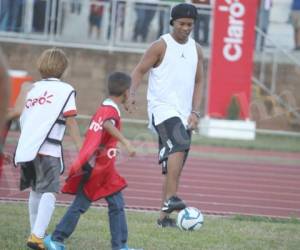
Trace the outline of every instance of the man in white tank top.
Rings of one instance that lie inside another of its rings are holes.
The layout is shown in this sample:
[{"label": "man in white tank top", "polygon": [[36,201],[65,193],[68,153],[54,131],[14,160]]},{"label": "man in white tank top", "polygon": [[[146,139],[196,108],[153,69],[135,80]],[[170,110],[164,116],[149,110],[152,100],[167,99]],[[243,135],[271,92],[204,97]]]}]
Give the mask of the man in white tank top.
[{"label": "man in white tank top", "polygon": [[159,136],[159,163],[162,164],[162,171],[165,176],[163,186],[162,205],[160,216],[157,222],[160,227],[176,226],[175,220],[170,218],[169,214],[175,210],[182,210],[186,205],[183,200],[176,195],[178,188],[180,175],[190,147],[191,137],[191,131],[197,128],[200,115],[199,112],[201,100],[201,86],[203,71],[203,57],[201,47],[190,36],[195,21],[197,17],[197,12],[196,7],[190,4],[182,3],[175,6],[172,10],[170,23],[173,27],[173,31],[169,34],[164,35],[147,49],[141,60],[132,73],[132,79],[131,98],[128,105],[129,112],[134,104],[136,91],[144,76],[149,70],[148,89],[147,97],[148,105],[149,125],[156,130]]}]

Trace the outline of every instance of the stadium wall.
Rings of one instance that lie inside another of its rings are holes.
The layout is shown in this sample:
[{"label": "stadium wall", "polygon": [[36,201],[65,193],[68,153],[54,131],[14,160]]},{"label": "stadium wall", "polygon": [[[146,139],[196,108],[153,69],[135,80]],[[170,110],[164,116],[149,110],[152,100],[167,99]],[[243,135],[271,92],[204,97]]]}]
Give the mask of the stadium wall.
[{"label": "stadium wall", "polygon": [[[100,102],[106,96],[105,89],[106,78],[110,72],[117,71],[122,71],[130,73],[141,57],[141,54],[127,53],[112,53],[104,51],[82,49],[64,48],[65,51],[70,61],[70,66],[68,71],[63,80],[73,85],[77,92],[77,101],[78,109],[80,114],[90,115],[93,114]],[[40,79],[36,66],[37,59],[43,50],[49,48],[45,46],[22,44],[1,43],[2,49],[8,60],[8,64],[11,69],[24,70],[28,72],[33,77],[34,81]],[[138,102],[144,106],[139,108],[135,116],[139,119],[147,119],[146,112],[145,113],[146,107],[145,100],[146,84],[143,84],[139,91]]]},{"label": "stadium wall", "polygon": [[[77,92],[77,105],[80,114],[90,115],[94,113],[101,100],[106,97],[105,87],[106,79],[109,73],[115,71],[122,71],[130,73],[141,58],[141,53],[115,52],[75,48],[64,48],[70,60],[70,67],[64,80],[73,85]],[[288,130],[293,131],[300,131],[300,125],[291,118],[286,111],[278,106],[271,98],[265,96],[264,93],[258,94],[256,90],[252,97],[252,101],[254,109],[251,111],[253,119],[257,122],[257,127],[264,129]],[[34,81],[41,79],[36,68],[36,62],[38,57],[44,49],[48,48],[47,46],[1,42],[0,45],[8,60],[8,64],[11,69],[25,70],[33,77]],[[277,87],[281,94],[288,88],[293,95],[288,97],[292,102],[294,107],[300,107],[300,96],[295,93],[300,93],[300,89],[299,78],[300,74],[293,65],[284,64],[280,66],[281,71],[279,75],[279,79]],[[147,119],[146,104],[146,86],[146,76],[139,90],[137,98],[138,108],[134,115],[130,115],[124,111],[124,118]],[[256,62],[254,72],[259,71],[259,62]],[[206,57],[205,62],[205,68],[207,68],[208,61]],[[205,98],[206,91],[204,88],[203,94]],[[205,103],[204,97],[202,102]]]}]

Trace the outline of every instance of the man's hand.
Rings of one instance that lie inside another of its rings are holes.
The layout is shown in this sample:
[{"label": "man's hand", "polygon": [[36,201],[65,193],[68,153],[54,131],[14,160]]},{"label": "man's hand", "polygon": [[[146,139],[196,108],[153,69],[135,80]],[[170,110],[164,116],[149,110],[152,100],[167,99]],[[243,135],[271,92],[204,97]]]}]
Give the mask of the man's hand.
[{"label": "man's hand", "polygon": [[191,113],[188,118],[188,129],[193,130],[197,129],[198,128],[199,118],[195,113]]},{"label": "man's hand", "polygon": [[126,111],[130,112],[128,113],[133,113],[134,111],[135,109],[136,111],[136,99],[134,94],[130,94],[130,95],[127,101],[124,106]]}]

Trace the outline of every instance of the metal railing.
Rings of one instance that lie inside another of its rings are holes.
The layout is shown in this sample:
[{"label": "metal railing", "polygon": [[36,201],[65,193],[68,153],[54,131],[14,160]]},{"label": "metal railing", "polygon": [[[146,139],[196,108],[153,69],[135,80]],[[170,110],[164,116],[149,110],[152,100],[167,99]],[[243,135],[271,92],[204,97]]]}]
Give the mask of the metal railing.
[{"label": "metal railing", "polygon": [[[150,43],[158,38],[162,34],[169,31],[169,25],[170,11],[173,5],[178,4],[167,1],[161,2],[157,1],[139,0],[113,0],[109,1],[67,0],[28,0],[24,1],[6,0],[0,0],[0,39],[4,41],[11,41],[16,39],[34,43],[38,42],[44,44],[63,45],[73,47],[83,47],[87,48],[120,51],[133,51],[142,52]],[[204,5],[197,5],[200,14],[209,17],[211,14],[211,8]],[[99,37],[89,31],[93,22],[94,29],[99,21]],[[96,6],[102,8],[101,13],[95,13],[91,21],[91,9]],[[12,13],[18,13],[17,21],[12,25]],[[201,25],[200,36],[203,36]],[[22,2],[22,4],[13,4],[16,2]]]},{"label": "metal railing", "polygon": [[[273,49],[264,48],[260,49],[255,55],[255,59],[257,67],[254,71],[253,78],[252,76],[253,83],[261,88],[264,93],[272,97],[274,101],[274,105],[280,105],[284,110],[283,112],[287,112],[300,122],[300,108],[297,103],[297,94],[295,90],[296,89],[300,90],[300,83],[298,80],[298,76],[300,73],[300,61],[290,52],[283,49],[279,46],[272,39],[258,28],[256,27],[257,35],[264,39]],[[280,112],[273,115],[282,115],[282,112]]]}]

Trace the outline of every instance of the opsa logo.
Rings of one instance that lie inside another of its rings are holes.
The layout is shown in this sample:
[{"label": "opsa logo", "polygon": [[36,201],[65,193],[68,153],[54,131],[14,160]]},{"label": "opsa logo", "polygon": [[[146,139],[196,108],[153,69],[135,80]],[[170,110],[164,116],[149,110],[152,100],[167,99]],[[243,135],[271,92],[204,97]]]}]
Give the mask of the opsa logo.
[{"label": "opsa logo", "polygon": [[53,94],[49,94],[49,96],[46,90],[44,94],[43,95],[43,96],[35,98],[30,99],[32,98],[27,99],[25,106],[26,108],[30,108],[35,106],[38,105],[43,105],[47,103],[52,103],[51,99],[53,96]]},{"label": "opsa logo", "polygon": [[245,14],[245,6],[238,0],[225,0],[226,5],[219,6],[219,10],[223,12],[229,12],[227,32],[227,36],[224,39],[223,56],[229,61],[236,61],[240,59],[243,53],[241,45],[243,43],[244,31],[244,22],[242,19]]}]

